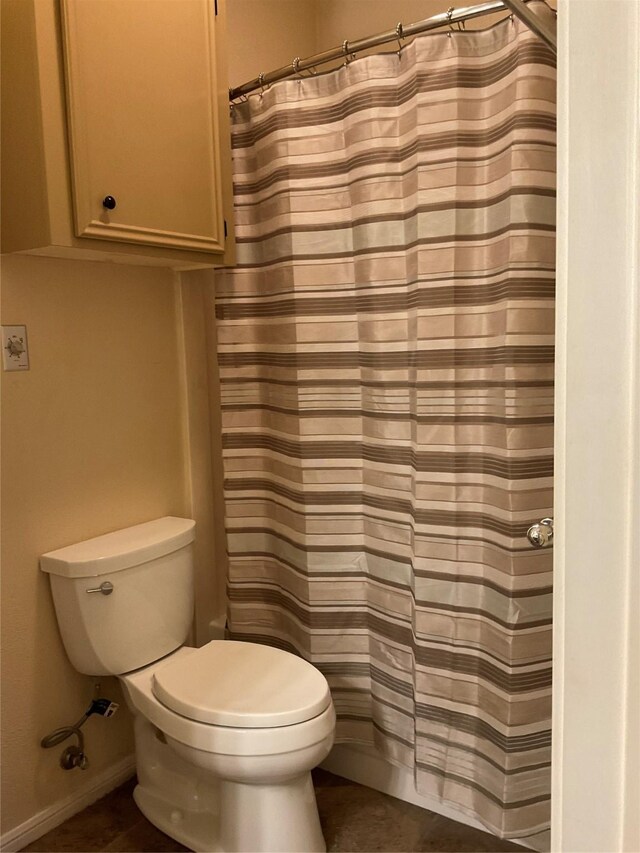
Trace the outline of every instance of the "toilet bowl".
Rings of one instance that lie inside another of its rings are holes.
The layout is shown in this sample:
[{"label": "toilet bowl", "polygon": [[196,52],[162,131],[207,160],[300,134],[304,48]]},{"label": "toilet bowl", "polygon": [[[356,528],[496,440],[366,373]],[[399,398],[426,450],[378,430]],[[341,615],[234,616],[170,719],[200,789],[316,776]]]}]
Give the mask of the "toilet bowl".
[{"label": "toilet bowl", "polygon": [[164,518],[51,552],[41,558],[41,569],[49,573],[59,626],[69,658],[78,671],[93,675],[117,674],[134,719],[138,783],[133,798],[150,821],[187,847],[197,851],[310,851],[325,851],[310,771],[328,755],[334,738],[335,714],[326,678],[309,663],[285,651],[253,643],[214,640],[199,649],[183,646],[191,623],[193,595],[191,546],[195,524],[187,519]]},{"label": "toilet bowl", "polygon": [[[133,795],[142,811],[156,825],[191,848],[247,851],[260,850],[325,850],[309,771],[327,756],[333,743],[335,712],[316,670],[292,655],[268,647],[230,641],[214,641],[199,649],[181,648],[163,660],[135,672],[120,676],[127,702],[136,717],[137,742],[147,744],[142,729],[149,726],[158,745],[137,753],[139,783]],[[200,783],[190,801],[182,802],[179,809],[173,796],[168,796],[182,772],[192,779],[196,767]],[[278,708],[268,706],[270,684]],[[210,812],[210,820],[201,837],[204,812]],[[217,782],[216,793],[206,789],[207,780]],[[168,759],[172,771],[168,780],[163,773]],[[279,716],[283,724],[266,726]],[[287,717],[299,721],[286,724]],[[202,721],[203,717],[222,723]],[[210,694],[209,703],[201,694]],[[219,846],[210,846],[214,837]],[[175,758],[181,759],[181,772]],[[217,683],[219,691],[209,688]],[[281,695],[289,687],[289,696]]]}]

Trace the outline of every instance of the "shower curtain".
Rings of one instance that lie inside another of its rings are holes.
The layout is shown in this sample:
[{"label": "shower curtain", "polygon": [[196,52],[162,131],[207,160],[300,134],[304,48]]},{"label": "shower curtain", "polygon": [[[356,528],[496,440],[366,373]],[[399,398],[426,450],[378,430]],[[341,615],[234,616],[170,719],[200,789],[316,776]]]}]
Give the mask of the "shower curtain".
[{"label": "shower curtain", "polygon": [[548,827],[550,771],[551,555],[527,545],[526,527],[551,513],[552,473],[555,124],[555,61],[547,47],[520,23],[508,20],[485,31],[426,34],[396,52],[365,57],[326,74],[284,81],[232,108],[238,265],[218,275],[216,304],[222,396],[226,520],[230,569],[228,625],[230,637],[275,645],[306,657],[328,677],[338,717],[337,740],[373,743],[390,762],[412,768],[418,791],[454,805],[503,837],[526,836]]}]

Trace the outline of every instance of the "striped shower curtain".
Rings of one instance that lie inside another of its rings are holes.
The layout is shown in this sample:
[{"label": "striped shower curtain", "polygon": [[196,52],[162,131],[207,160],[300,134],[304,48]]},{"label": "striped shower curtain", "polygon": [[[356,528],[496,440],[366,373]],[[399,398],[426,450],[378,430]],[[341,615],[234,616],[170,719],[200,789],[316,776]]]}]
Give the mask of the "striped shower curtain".
[{"label": "striped shower curtain", "polygon": [[551,555],[527,546],[526,528],[551,512],[552,478],[555,111],[555,61],[546,47],[520,23],[508,20],[485,31],[427,34],[397,52],[366,57],[330,73],[282,82],[232,108],[238,266],[217,276],[217,308],[222,396],[230,636],[289,649],[316,664],[330,682],[338,717],[337,739],[373,744],[389,761],[412,769],[418,791],[454,805],[503,837],[527,836],[548,826],[550,773]]}]

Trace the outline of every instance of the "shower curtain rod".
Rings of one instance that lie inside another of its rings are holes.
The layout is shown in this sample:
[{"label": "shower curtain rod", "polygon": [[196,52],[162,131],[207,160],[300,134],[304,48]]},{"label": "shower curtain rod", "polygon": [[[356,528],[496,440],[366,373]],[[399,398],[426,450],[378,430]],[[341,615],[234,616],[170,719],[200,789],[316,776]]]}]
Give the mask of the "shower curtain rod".
[{"label": "shower curtain rod", "polygon": [[519,18],[549,46],[553,52],[557,54],[557,45],[556,36],[551,27],[537,15],[529,10],[524,0],[492,0],[475,6],[456,9],[452,7],[447,11],[415,23],[406,25],[399,23],[395,29],[387,31],[351,42],[345,40],[341,46],[314,55],[304,59],[296,57],[291,64],[267,73],[262,73],[256,78],[245,83],[238,87],[229,89],[229,101],[234,100],[283,79],[301,74],[304,70],[311,70],[320,65],[343,58],[348,62],[358,52],[395,41],[401,45],[402,40],[442,26],[451,26],[482,15],[507,10]]}]

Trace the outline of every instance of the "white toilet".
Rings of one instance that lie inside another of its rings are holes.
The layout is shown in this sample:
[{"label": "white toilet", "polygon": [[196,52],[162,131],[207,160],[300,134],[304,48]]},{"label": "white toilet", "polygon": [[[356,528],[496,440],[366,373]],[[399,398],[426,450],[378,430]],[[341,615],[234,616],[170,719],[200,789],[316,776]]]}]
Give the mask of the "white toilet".
[{"label": "white toilet", "polygon": [[49,574],[58,622],[68,657],[77,670],[88,675],[118,675],[134,716],[138,784],[133,795],[142,812],[160,829],[194,851],[297,851],[325,851],[310,772],[331,751],[336,717],[325,677],[309,663],[287,652],[253,643],[213,641],[198,649],[184,646],[193,617],[193,559],[194,521],[168,516],[44,554],[40,568]]}]

